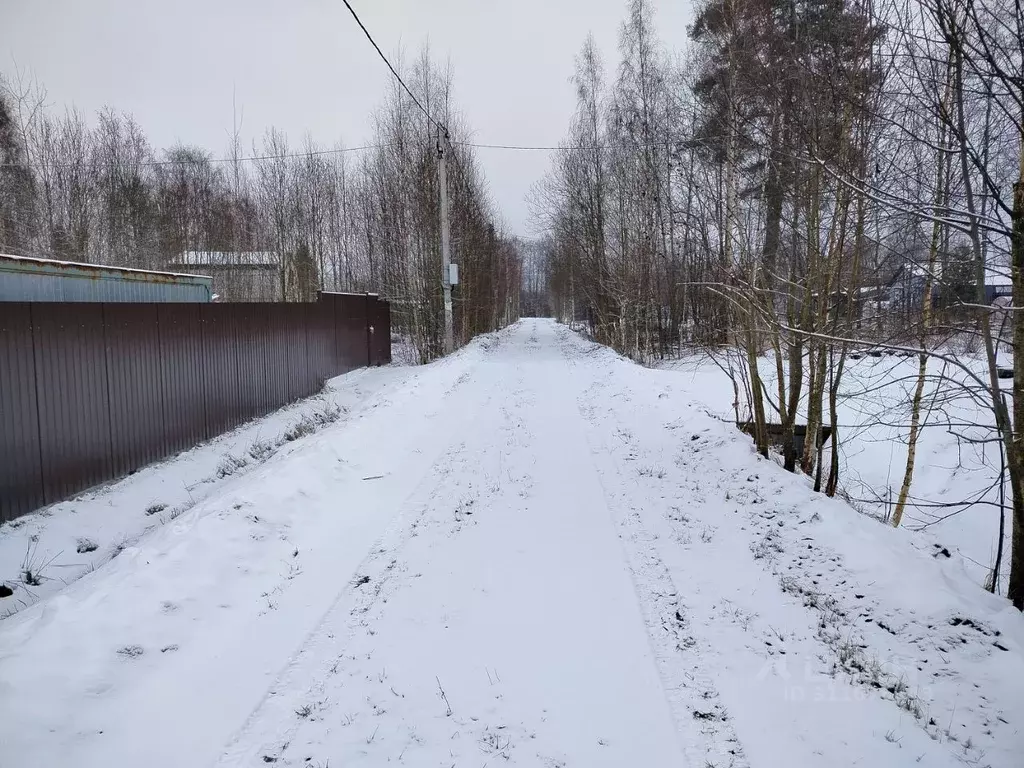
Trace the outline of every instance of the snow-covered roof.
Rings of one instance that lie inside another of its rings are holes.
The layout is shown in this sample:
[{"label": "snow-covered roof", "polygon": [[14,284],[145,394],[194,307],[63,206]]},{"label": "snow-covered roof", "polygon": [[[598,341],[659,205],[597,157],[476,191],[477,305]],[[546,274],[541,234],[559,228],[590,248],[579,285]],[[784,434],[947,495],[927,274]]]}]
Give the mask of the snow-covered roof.
[{"label": "snow-covered roof", "polygon": [[280,258],[278,253],[273,251],[247,251],[243,252],[221,251],[183,251],[178,257],[174,263],[192,266],[231,266],[248,267],[271,266],[276,267],[280,265]]},{"label": "snow-covered roof", "polygon": [[204,276],[176,272],[152,270],[147,270],[111,265],[82,262],[74,262],[38,257],[29,257],[0,253],[0,261],[23,263],[27,267],[33,265],[43,268],[59,269],[64,268],[91,271],[107,271],[121,273],[129,273],[141,276],[152,275],[150,276],[185,278],[200,278]]},{"label": "snow-covered roof", "polygon": [[321,295],[334,296],[355,296],[379,298],[379,294],[375,292],[357,292],[335,291],[320,291]]},{"label": "snow-covered roof", "polygon": [[996,265],[989,265],[986,269],[985,281],[987,286],[1012,286],[1012,281],[1010,275],[1010,270],[1008,266]]},{"label": "snow-covered roof", "polygon": [[933,266],[930,270],[927,265],[914,263],[909,263],[905,265],[904,269],[911,277],[925,277],[930,274],[934,279],[941,279],[942,273],[942,264],[937,262]]},{"label": "snow-covered roof", "polygon": [[[989,264],[986,268],[985,275],[985,284],[990,287],[1011,286],[1012,283],[1009,266]],[[928,275],[929,271],[926,264],[908,263],[899,269],[892,280],[897,281],[906,274],[912,277],[924,277]],[[937,262],[931,271],[932,277],[936,280],[942,280],[942,264]],[[970,278],[973,283],[973,271]]]}]

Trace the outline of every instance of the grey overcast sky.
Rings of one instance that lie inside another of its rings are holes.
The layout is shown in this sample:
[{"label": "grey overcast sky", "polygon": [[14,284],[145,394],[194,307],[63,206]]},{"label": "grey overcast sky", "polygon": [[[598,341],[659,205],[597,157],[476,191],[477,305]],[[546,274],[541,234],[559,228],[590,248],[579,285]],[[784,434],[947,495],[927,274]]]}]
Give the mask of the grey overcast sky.
[{"label": "grey overcast sky", "polygon": [[[0,71],[11,76],[16,62],[46,86],[52,106],[75,105],[90,114],[106,104],[133,114],[159,149],[180,141],[199,145],[222,157],[232,125],[232,90],[243,115],[243,135],[247,146],[271,124],[285,131],[294,145],[308,132],[320,143],[358,145],[370,139],[370,113],[379,102],[390,74],[339,0],[0,0]],[[401,45],[410,55],[428,41],[436,60],[450,59],[454,67],[456,98],[480,143],[554,145],[563,137],[575,100],[570,79],[574,56],[589,31],[594,34],[610,69],[615,63],[619,27],[626,14],[626,0],[351,0],[353,7],[389,57]],[[505,221],[514,233],[531,234],[525,194],[549,165],[547,152],[478,151],[494,198]],[[657,28],[664,44],[681,48],[690,14],[690,0],[655,0]]]}]

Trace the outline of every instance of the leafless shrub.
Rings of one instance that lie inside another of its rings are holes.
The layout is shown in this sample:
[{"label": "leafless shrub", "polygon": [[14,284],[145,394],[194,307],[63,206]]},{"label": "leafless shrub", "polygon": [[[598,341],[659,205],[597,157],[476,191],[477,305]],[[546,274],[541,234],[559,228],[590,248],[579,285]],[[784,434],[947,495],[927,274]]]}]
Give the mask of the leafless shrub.
[{"label": "leafless shrub", "polygon": [[272,442],[256,439],[249,447],[247,451],[248,456],[257,463],[262,463],[268,459],[273,455],[277,448]]},{"label": "leafless shrub", "polygon": [[249,462],[246,458],[229,453],[223,456],[218,465],[216,472],[216,478],[222,479],[235,474],[247,466]]}]

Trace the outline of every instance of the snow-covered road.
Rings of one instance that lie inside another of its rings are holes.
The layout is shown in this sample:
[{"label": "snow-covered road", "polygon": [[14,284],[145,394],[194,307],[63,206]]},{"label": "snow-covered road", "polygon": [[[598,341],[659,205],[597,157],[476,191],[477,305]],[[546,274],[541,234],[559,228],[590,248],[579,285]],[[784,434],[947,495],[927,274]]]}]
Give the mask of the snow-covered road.
[{"label": "snow-covered road", "polygon": [[640,369],[549,321],[529,320],[480,340],[441,363],[408,370],[382,388],[358,413],[236,479],[69,589],[0,623],[0,766],[379,766],[685,766],[958,765],[961,758],[1010,767],[1024,740],[1018,718],[1024,669],[1024,627],[1019,616],[889,530],[807,490],[800,480],[755,457],[744,437],[702,413],[679,376]]},{"label": "snow-covered road", "polygon": [[[395,508],[396,523],[355,574],[343,574],[344,581],[369,577],[366,585],[348,587],[310,644],[285,673],[283,689],[250,720],[226,753],[222,765],[256,765],[266,756],[313,757],[347,765],[362,759],[374,766],[405,753],[410,764],[433,765],[521,754],[528,762],[558,764],[571,759],[584,765],[680,765],[673,723],[651,653],[644,622],[583,431],[572,377],[552,327],[544,324],[500,337],[458,387],[446,395],[449,412],[435,422],[431,439],[447,445],[421,475],[416,489]],[[293,714],[306,705],[313,708],[307,719]]]}]

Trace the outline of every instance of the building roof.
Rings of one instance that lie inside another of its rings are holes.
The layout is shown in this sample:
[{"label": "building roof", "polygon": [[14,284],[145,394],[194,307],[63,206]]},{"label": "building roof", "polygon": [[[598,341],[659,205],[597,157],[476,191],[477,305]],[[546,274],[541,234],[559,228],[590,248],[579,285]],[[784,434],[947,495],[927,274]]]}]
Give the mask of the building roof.
[{"label": "building roof", "polygon": [[122,267],[0,254],[0,302],[206,302],[212,299],[212,279],[207,276],[169,272],[151,271]]},{"label": "building roof", "polygon": [[1001,286],[1012,287],[1012,282],[1009,267],[1000,265],[988,265],[986,269],[985,281],[987,286]]},{"label": "building roof", "polygon": [[185,266],[193,266],[221,268],[279,268],[281,260],[279,254],[273,251],[247,251],[243,252],[225,251],[183,251],[173,263]]},{"label": "building roof", "polygon": [[357,296],[379,298],[379,294],[375,292],[358,292],[336,291],[319,291],[320,294],[330,296]]},{"label": "building roof", "polygon": [[126,279],[143,279],[147,276],[170,278],[202,278],[203,276],[194,274],[165,271],[148,270],[83,262],[74,262],[37,257],[29,257],[0,253],[0,262],[6,262],[14,269],[19,262],[26,270],[35,267],[52,270],[59,270],[63,268],[86,271],[117,273],[125,273]]},{"label": "building roof", "polygon": [[890,286],[902,280],[917,278],[925,278],[930,274],[935,281],[941,280],[942,274],[942,265],[938,260],[930,271],[925,263],[925,265],[914,262],[907,262],[901,265],[897,268],[888,282]]},{"label": "building roof", "polygon": [[[990,263],[985,269],[985,285],[991,287],[1008,287],[1012,286],[1009,267]],[[897,269],[889,283],[890,285],[907,276],[915,278],[923,278],[927,276],[928,272],[927,266],[912,262],[908,262]],[[942,280],[942,266],[941,262],[936,262],[932,271],[933,278],[937,281]],[[971,281],[973,283],[973,271]]]}]

